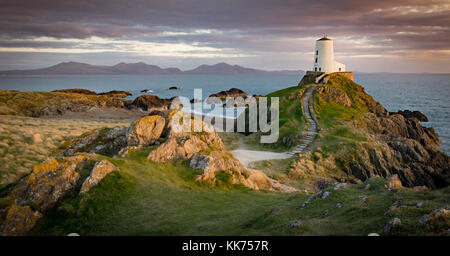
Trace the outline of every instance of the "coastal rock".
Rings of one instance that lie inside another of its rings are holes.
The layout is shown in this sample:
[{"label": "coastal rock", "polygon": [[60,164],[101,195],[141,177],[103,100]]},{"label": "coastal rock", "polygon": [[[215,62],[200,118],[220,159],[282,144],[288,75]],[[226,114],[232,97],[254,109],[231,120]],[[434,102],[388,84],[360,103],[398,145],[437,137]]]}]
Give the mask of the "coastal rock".
[{"label": "coastal rock", "polygon": [[94,95],[98,94],[95,92],[90,90],[78,88],[75,88],[71,89],[64,89],[54,90],[50,92],[67,93],[74,93],[81,94]]},{"label": "coastal rock", "polygon": [[152,116],[147,116],[140,119],[136,120],[132,123],[128,129],[126,134],[127,140],[129,146],[135,146],[140,145],[145,146],[154,144],[161,135],[165,126],[165,120],[162,116],[154,115]]},{"label": "coastal rock", "polygon": [[93,108],[109,109],[110,108],[123,108],[125,105],[124,101],[115,97],[111,97],[104,95],[98,95],[94,92],[87,91],[83,92],[78,91],[84,89],[69,89],[65,90],[52,92],[30,92],[8,91],[0,91],[0,112],[7,114],[15,114],[23,116],[37,117],[46,116],[57,116],[62,115],[68,112],[87,112]]},{"label": "coastal rock", "polygon": [[14,205],[9,206],[6,211],[6,215],[2,225],[0,225],[0,234],[3,236],[19,236],[24,234],[32,229],[36,223],[38,219],[42,217],[42,214],[38,211],[33,211],[30,206],[21,206],[16,204],[12,204]]},{"label": "coastal rock", "polygon": [[179,88],[175,86],[171,86],[170,88],[169,86],[169,90],[179,90]]},{"label": "coastal rock", "polygon": [[[67,157],[60,159],[51,158],[33,167],[32,172],[27,176],[23,178],[11,189],[10,193],[6,196],[6,200],[12,203],[6,210],[6,215],[3,220],[0,220],[1,225],[0,234],[5,235],[11,234],[16,235],[23,235],[31,229],[42,214],[51,208],[74,189],[78,183],[80,176],[79,172],[88,159],[83,156],[77,156],[73,157]],[[34,207],[31,210],[30,206]]]},{"label": "coastal rock", "polygon": [[189,158],[195,153],[208,148],[207,144],[199,138],[195,136],[188,136],[182,137],[171,137],[164,143],[150,153],[147,158],[152,161],[162,163],[171,160],[184,160]]},{"label": "coastal rock", "polygon": [[55,152],[55,155],[60,157],[63,156],[73,156],[79,152],[84,152],[100,154],[110,156],[117,154],[123,147],[127,146],[127,140],[126,135],[127,127],[123,126],[117,126],[119,127],[100,129],[91,131],[80,136],[72,140],[64,147]]},{"label": "coastal rock", "polygon": [[282,187],[270,181],[263,173],[253,172],[249,175],[244,166],[227,151],[225,149],[221,139],[213,128],[200,120],[192,120],[183,124],[189,128],[200,127],[203,132],[188,132],[190,129],[174,129],[172,118],[189,117],[188,115],[178,111],[173,111],[168,117],[167,136],[167,140],[157,148],[148,154],[147,159],[156,162],[163,163],[172,160],[188,160],[190,166],[194,169],[200,169],[204,172],[197,177],[197,181],[216,182],[216,174],[222,171],[229,175],[232,184],[240,184],[255,189],[269,189],[274,190]]},{"label": "coastal rock", "polygon": [[112,91],[100,93],[97,95],[105,95],[110,97],[123,98],[130,96],[132,96],[132,94],[131,93],[127,91],[122,91],[114,90]]},{"label": "coastal rock", "polygon": [[408,119],[416,118],[418,121],[423,122],[428,122],[428,117],[419,111],[413,111],[407,110],[401,111],[401,110],[397,112],[390,112],[390,115],[397,114],[399,114],[403,116]]},{"label": "coastal rock", "polygon": [[332,87],[322,86],[317,88],[316,92],[322,97],[326,100],[329,101],[335,102],[342,105],[349,107],[353,104],[352,103],[350,99],[346,93],[342,90],[340,88]]},{"label": "coastal rock", "polygon": [[129,108],[130,107],[134,107],[139,108],[145,111],[157,110],[161,110],[161,111],[170,109],[169,108],[171,103],[171,100],[167,99],[162,99],[157,96],[153,95],[142,95],[138,97],[130,104]]},{"label": "coastal rock", "polygon": [[96,186],[105,176],[114,171],[119,170],[117,167],[107,160],[103,160],[101,161],[96,163],[92,170],[91,171],[90,175],[83,183],[80,190],[80,193],[84,193],[89,191],[92,187]]},{"label": "coastal rock", "polygon": [[219,93],[212,94],[208,97],[217,97],[221,99],[222,101],[226,99],[228,97],[236,98],[238,97],[247,98],[248,95],[243,91],[237,88],[231,88],[231,89],[224,91],[219,92]]}]

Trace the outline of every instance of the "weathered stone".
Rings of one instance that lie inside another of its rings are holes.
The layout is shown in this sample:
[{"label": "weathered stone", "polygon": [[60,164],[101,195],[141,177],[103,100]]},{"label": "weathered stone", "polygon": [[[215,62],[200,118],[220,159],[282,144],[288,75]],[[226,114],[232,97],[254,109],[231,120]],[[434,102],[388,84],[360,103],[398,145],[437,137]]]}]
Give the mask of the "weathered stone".
[{"label": "weathered stone", "polygon": [[321,197],[322,199],[326,199],[330,194],[330,192],[326,191],[324,192],[323,192]]},{"label": "weathered stone", "polygon": [[34,211],[28,206],[21,206],[16,204],[12,204],[14,205],[9,206],[7,210],[5,219],[3,225],[0,226],[0,234],[3,236],[19,236],[23,235],[29,231],[33,228],[37,221],[43,215],[38,211]]},{"label": "weathered stone", "polygon": [[[80,175],[78,172],[79,167],[88,159],[83,156],[76,156],[63,158],[59,160],[51,158],[33,167],[33,171],[27,176],[20,180],[6,197],[8,201],[12,202],[8,209],[4,220],[0,220],[1,225],[0,234],[7,235],[23,235],[31,229],[44,212],[48,210],[74,189],[78,182]],[[31,210],[30,206],[34,207]]]},{"label": "weathered stone", "polygon": [[129,146],[134,146],[141,145],[143,146],[152,145],[161,135],[165,126],[165,119],[160,116],[155,115],[153,116],[148,116],[134,121],[130,126],[127,131],[127,141]]},{"label": "weathered stone", "polygon": [[106,133],[100,132],[102,130],[95,130],[88,133],[82,135],[70,141],[68,145],[63,149],[55,154],[57,156],[73,156],[79,152],[84,152],[93,153],[111,156],[118,153],[121,149],[127,145],[127,141],[126,136],[127,127],[123,126],[119,126],[107,130]]},{"label": "weathered stone", "polygon": [[446,229],[450,228],[450,211],[448,210],[448,206],[441,208],[435,210],[429,214],[426,214],[422,216],[418,221],[422,224],[429,224],[438,226],[442,226]]},{"label": "weathered stone", "polygon": [[130,104],[130,108],[131,107],[139,108],[146,111],[157,110],[165,110],[169,109],[171,102],[171,100],[167,99],[162,99],[154,95],[142,95],[138,97]]},{"label": "weathered stone", "polygon": [[113,171],[119,170],[117,167],[107,160],[103,160],[101,161],[96,163],[95,165],[91,171],[90,176],[84,181],[80,190],[80,193],[84,193],[89,191],[92,187],[96,186],[104,177]]},{"label": "weathered stone", "polygon": [[384,228],[384,233],[388,235],[392,234],[399,230],[402,224],[400,219],[398,218],[393,218]]},{"label": "weathered stone", "polygon": [[289,222],[289,227],[292,228],[300,228],[302,224],[300,220],[293,220]]},{"label": "weathered stone", "polygon": [[402,187],[402,184],[399,178],[398,179],[398,175],[394,175],[390,177],[388,181],[388,188],[391,189],[396,189]]}]

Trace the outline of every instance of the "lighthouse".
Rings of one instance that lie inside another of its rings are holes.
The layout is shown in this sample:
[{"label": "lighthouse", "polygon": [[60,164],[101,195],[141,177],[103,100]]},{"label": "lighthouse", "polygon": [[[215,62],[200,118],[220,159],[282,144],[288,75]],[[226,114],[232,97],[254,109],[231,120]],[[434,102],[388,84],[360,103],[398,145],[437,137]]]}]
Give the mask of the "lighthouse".
[{"label": "lighthouse", "polygon": [[314,55],[314,63],[313,70],[316,72],[323,72],[327,74],[335,72],[345,72],[345,65],[334,60],[334,51],[333,40],[325,36],[317,40],[316,43]]}]

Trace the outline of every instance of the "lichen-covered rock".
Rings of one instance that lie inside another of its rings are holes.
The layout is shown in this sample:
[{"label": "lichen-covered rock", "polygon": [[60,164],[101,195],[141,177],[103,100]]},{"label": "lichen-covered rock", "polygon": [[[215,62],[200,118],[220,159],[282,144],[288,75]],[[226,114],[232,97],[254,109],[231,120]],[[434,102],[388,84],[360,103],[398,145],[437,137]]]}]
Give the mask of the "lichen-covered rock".
[{"label": "lichen-covered rock", "polygon": [[134,146],[141,145],[143,146],[152,145],[161,135],[165,126],[165,120],[162,116],[154,115],[152,116],[147,116],[140,119],[136,120],[132,123],[128,129],[126,134],[127,140],[129,146]]},{"label": "lichen-covered rock", "polygon": [[[0,234],[7,234],[12,231],[17,235],[22,235],[29,231],[34,225],[36,220],[46,211],[52,207],[65,196],[71,192],[77,186],[80,176],[79,171],[88,159],[84,156],[76,156],[72,157],[66,157],[58,160],[54,158],[50,158],[42,163],[35,166],[30,174],[19,181],[12,189],[5,199],[12,203],[10,207],[7,211],[11,216],[6,215],[5,219],[1,221],[2,227]],[[23,220],[26,224],[21,224],[16,221]],[[13,230],[11,227],[15,227],[14,232]]]},{"label": "lichen-covered rock", "polygon": [[117,154],[122,148],[127,146],[127,139],[126,137],[127,127],[123,126],[117,126],[119,127],[98,129],[84,134],[72,140],[64,147],[56,152],[55,151],[55,156],[59,157],[66,156],[73,156],[79,152],[83,152],[100,154],[110,156]]},{"label": "lichen-covered rock", "polygon": [[0,227],[0,234],[4,236],[19,236],[24,234],[29,231],[33,228],[37,221],[43,215],[38,211],[33,211],[30,206],[22,206],[15,204],[13,204],[6,209],[6,214],[5,219]]},{"label": "lichen-covered rock", "polygon": [[393,218],[384,228],[384,234],[389,235],[393,234],[400,229],[400,228],[402,224],[401,220],[398,218]]},{"label": "lichen-covered rock", "polygon": [[419,219],[420,224],[429,224],[440,228],[444,230],[450,228],[450,211],[447,205],[446,207],[440,208],[435,210],[429,214],[426,214]]},{"label": "lichen-covered rock", "polygon": [[388,180],[388,184],[387,185],[389,189],[396,189],[402,187],[402,184],[399,178],[398,179],[398,175],[394,174],[396,175],[392,175]]},{"label": "lichen-covered rock", "polygon": [[80,190],[80,193],[84,193],[89,191],[92,187],[96,186],[105,176],[114,171],[119,170],[116,166],[107,160],[103,160],[101,161],[96,163],[92,170],[91,171],[90,176],[84,181]]}]

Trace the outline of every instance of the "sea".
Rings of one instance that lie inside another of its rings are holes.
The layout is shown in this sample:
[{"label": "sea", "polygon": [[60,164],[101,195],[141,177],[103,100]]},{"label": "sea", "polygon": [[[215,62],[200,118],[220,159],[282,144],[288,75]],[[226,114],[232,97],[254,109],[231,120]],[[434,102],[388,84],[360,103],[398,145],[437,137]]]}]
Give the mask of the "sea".
[{"label": "sea", "polygon": [[[194,89],[202,88],[202,98],[206,98],[211,94],[232,88],[238,88],[250,95],[265,95],[273,91],[297,85],[304,74],[297,75],[73,75],[10,77],[0,77],[0,89],[27,91],[50,91],[58,89],[79,88],[88,89],[97,92],[104,92],[114,90],[125,90],[134,94],[127,99],[133,99],[143,94],[141,91],[145,89],[150,91],[146,93],[157,95],[162,98],[170,98],[176,96],[184,96],[190,99],[194,98]],[[354,73],[354,81],[363,86],[368,94],[383,105],[388,111],[409,110],[417,110],[428,116],[429,122],[421,123],[425,126],[434,128],[443,143],[440,149],[450,155],[450,74],[418,74]],[[168,90],[173,86],[178,87],[178,90]]]}]

